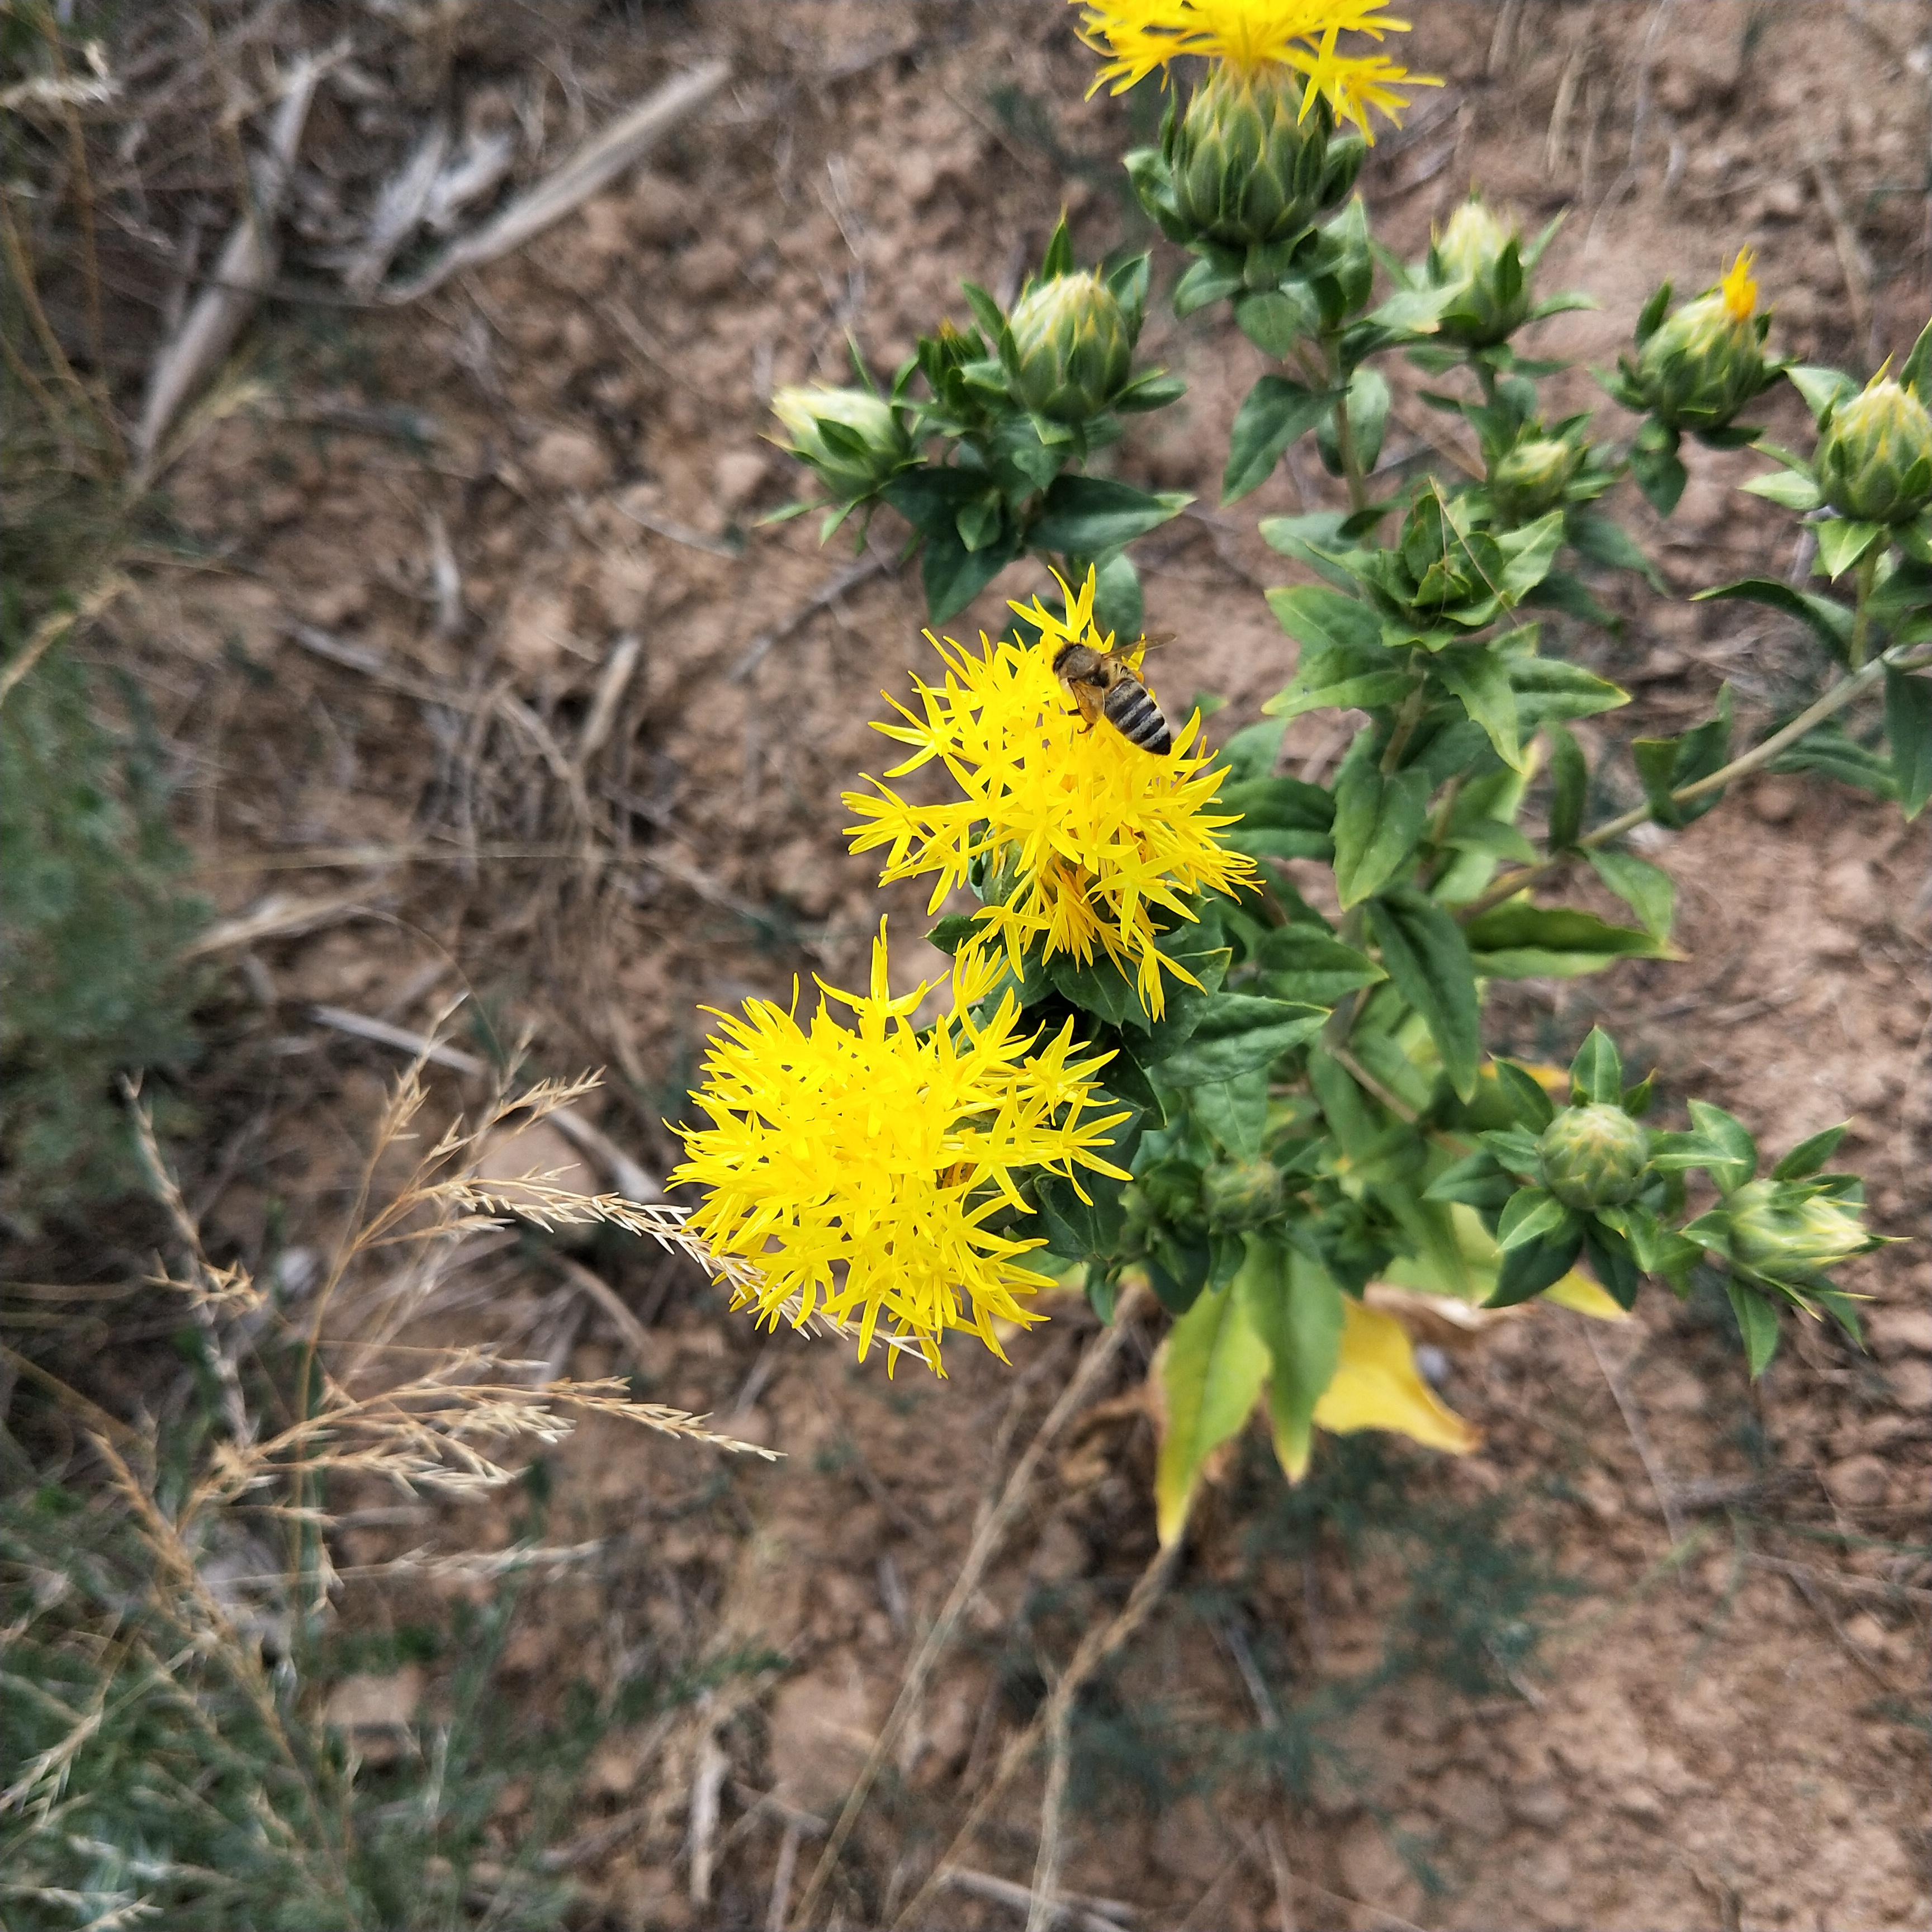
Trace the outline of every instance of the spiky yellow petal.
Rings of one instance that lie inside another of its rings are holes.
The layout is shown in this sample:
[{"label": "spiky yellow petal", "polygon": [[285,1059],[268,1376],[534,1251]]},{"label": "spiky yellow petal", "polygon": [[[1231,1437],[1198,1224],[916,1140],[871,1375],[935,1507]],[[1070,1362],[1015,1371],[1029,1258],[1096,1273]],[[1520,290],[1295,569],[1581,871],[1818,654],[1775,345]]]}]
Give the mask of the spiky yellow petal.
[{"label": "spiky yellow petal", "polygon": [[[976,871],[986,882],[980,929],[1000,942],[1016,976],[1030,944],[1040,940],[1046,958],[1066,952],[1084,964],[1100,951],[1136,983],[1144,1010],[1156,1018],[1164,1012],[1164,973],[1193,983],[1184,968],[1155,945],[1160,932],[1192,917],[1186,896],[1204,890],[1227,892],[1257,883],[1252,862],[1218,844],[1214,833],[1237,820],[1211,809],[1224,773],[1189,751],[1199,737],[1198,716],[1188,722],[1167,756],[1144,752],[1103,722],[1089,728],[1071,708],[1051,668],[1057,650],[1069,640],[1109,650],[1114,640],[1094,623],[1094,572],[1078,592],[1068,590],[1064,616],[1039,604],[1012,607],[1042,634],[1036,646],[982,638],[980,654],[927,634],[946,668],[942,686],[914,680],[916,710],[890,700],[904,723],[876,723],[874,729],[911,747],[914,754],[843,800],[862,820],[846,830],[854,852],[885,848],[882,883],[932,873],[932,910]],[[951,803],[913,804],[886,784],[936,759],[942,762],[964,796]]]},{"label": "spiky yellow petal", "polygon": [[1748,249],[1741,250],[1720,284],[1726,311],[1734,322],[1742,322],[1750,319],[1754,312],[1758,286],[1751,274],[1754,252]]},{"label": "spiky yellow petal", "polygon": [[[883,921],[865,994],[819,984],[824,997],[808,1030],[783,1006],[752,999],[738,1015],[722,1013],[696,1100],[712,1124],[680,1128],[687,1156],[670,1181],[710,1190],[686,1224],[718,1252],[753,1264],[760,1285],[734,1289],[734,1306],[754,1302],[760,1319],[805,1324],[817,1312],[856,1324],[862,1360],[882,1318],[941,1373],[941,1341],[948,1330],[969,1329],[1004,1359],[992,1324],[1034,1321],[1025,1300],[1052,1283],[1021,1258],[1045,1245],[1037,1236],[995,1231],[988,1222],[1005,1208],[1028,1212],[1016,1178],[1035,1168],[1076,1178],[1076,1167],[1126,1178],[1105,1156],[1111,1129],[1126,1117],[1095,1100],[1097,1072],[1109,1054],[1082,1056],[1068,1024],[1051,1040],[1026,1030],[1010,991],[988,1018],[974,1016],[997,968],[968,948],[955,970],[953,1013],[922,1034],[912,1018],[930,987],[890,994]],[[850,1027],[831,1018],[834,1002],[850,1011]]]},{"label": "spiky yellow petal", "polygon": [[1106,58],[1094,85],[1096,90],[1111,81],[1118,94],[1183,55],[1204,56],[1246,74],[1271,66],[1287,68],[1308,80],[1304,110],[1318,94],[1326,97],[1339,120],[1353,123],[1372,141],[1371,108],[1394,120],[1408,99],[1396,86],[1440,86],[1438,78],[1410,74],[1382,54],[1353,54],[1337,50],[1339,34],[1358,32],[1378,41],[1386,33],[1408,32],[1409,23],[1384,14],[1390,0],[1069,0],[1084,8],[1080,38]]}]

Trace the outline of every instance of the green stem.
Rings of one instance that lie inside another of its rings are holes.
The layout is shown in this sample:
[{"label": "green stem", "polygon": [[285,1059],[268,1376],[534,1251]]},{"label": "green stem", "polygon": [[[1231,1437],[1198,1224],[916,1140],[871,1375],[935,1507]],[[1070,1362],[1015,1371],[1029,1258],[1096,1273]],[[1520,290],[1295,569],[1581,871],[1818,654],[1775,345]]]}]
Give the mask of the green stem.
[{"label": "green stem", "polygon": [[[1886,669],[1916,670],[1924,660],[1904,656],[1902,647],[1883,655],[1834,684],[1821,698],[1788,724],[1718,771],[1672,792],[1671,802],[1680,805],[1714,792],[1771,762],[1779,753],[1878,682]],[[1474,900],[1456,910],[1455,917],[1465,922],[1507,899],[1552,871],[1567,863],[1576,851],[1595,849],[1610,844],[1654,817],[1654,808],[1647,802],[1600,825],[1580,838],[1574,848],[1553,854],[1502,877]]]},{"label": "green stem", "polygon": [[[1418,681],[1412,688],[1397,715],[1390,740],[1380,760],[1379,769],[1383,776],[1391,776],[1400,768],[1400,760],[1424,709],[1425,681]],[[1413,654],[1412,651],[1410,668],[1413,668]]]},{"label": "green stem", "polygon": [[1856,581],[1856,596],[1853,629],[1850,648],[1850,665],[1855,673],[1864,667],[1870,618],[1870,605],[1883,545],[1875,543],[1859,564]]},{"label": "green stem", "polygon": [[1359,512],[1366,507],[1370,498],[1347,407],[1347,385],[1342,365],[1339,337],[1324,334],[1323,340],[1330,381],[1342,394],[1334,408],[1338,450],[1342,460],[1352,512]]}]

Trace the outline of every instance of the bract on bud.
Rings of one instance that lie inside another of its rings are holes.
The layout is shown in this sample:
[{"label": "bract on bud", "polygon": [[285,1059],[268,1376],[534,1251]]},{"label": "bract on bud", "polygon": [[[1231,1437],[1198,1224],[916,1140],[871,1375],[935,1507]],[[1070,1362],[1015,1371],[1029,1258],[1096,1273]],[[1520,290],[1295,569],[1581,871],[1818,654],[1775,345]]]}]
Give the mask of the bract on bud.
[{"label": "bract on bud", "polygon": [[1736,1259],[1746,1265],[1774,1275],[1783,1269],[1825,1270],[1845,1261],[1872,1245],[1856,1212],[1826,1196],[1806,1194],[1788,1184],[1766,1178],[1750,1182],[1726,1198],[1724,1206],[1730,1222],[1731,1250]]},{"label": "bract on bud", "polygon": [[1455,209],[1442,233],[1432,239],[1428,262],[1430,279],[1437,287],[1466,285],[1456,304],[1439,319],[1439,334],[1443,339],[1471,348],[1488,346],[1504,340],[1528,316],[1531,304],[1519,235],[1514,226],[1507,226],[1474,194]]},{"label": "bract on bud", "polygon": [[1235,247],[1288,241],[1306,231],[1318,213],[1345,194],[1360,165],[1360,140],[1350,140],[1346,166],[1331,166],[1330,146],[1335,122],[1327,101],[1318,95],[1304,112],[1304,83],[1288,70],[1267,68],[1250,72],[1217,63],[1193,95],[1174,134],[1170,158],[1173,196],[1181,221],[1191,235]]},{"label": "bract on bud", "polygon": [[1634,370],[1628,370],[1645,407],[1670,428],[1702,432],[1722,428],[1765,386],[1769,377],[1761,346],[1768,318],[1755,315],[1756,285],[1749,275],[1750,254],[1742,252],[1722,284],[1677,309],[1643,342]]},{"label": "bract on bud", "polygon": [[1830,506],[1846,518],[1893,524],[1908,521],[1932,501],[1932,417],[1918,398],[1895,380],[1882,376],[1834,409],[1822,429],[1816,452],[1816,471],[1820,486]]},{"label": "bract on bud", "polygon": [[1128,380],[1134,336],[1119,301],[1097,272],[1061,274],[1040,284],[1022,298],[1009,319],[1016,357],[1012,371],[1017,396],[1028,408],[1054,421],[1077,424],[1100,412]]},{"label": "bract on bud", "polygon": [[1538,1150],[1545,1185],[1564,1205],[1585,1210],[1621,1205],[1636,1196],[1651,1158],[1648,1134],[1641,1124],[1616,1106],[1594,1103],[1564,1108],[1557,1113],[1538,1140]]},{"label": "bract on bud", "polygon": [[1226,1232],[1256,1226],[1270,1220],[1280,1210],[1283,1195],[1282,1176],[1274,1164],[1266,1160],[1252,1162],[1220,1161],[1207,1168],[1202,1177],[1201,1197],[1211,1228]]},{"label": "bract on bud", "polygon": [[1555,508],[1564,500],[1565,489],[1582,464],[1585,452],[1579,445],[1554,437],[1535,437],[1520,442],[1498,461],[1490,481],[1490,491],[1498,508],[1515,522],[1528,522]]},{"label": "bract on bud", "polygon": [[791,436],[791,452],[812,466],[830,493],[842,502],[857,501],[881,487],[913,455],[910,443],[890,405],[881,398],[862,389],[789,387],[778,390],[772,398],[771,409]]}]

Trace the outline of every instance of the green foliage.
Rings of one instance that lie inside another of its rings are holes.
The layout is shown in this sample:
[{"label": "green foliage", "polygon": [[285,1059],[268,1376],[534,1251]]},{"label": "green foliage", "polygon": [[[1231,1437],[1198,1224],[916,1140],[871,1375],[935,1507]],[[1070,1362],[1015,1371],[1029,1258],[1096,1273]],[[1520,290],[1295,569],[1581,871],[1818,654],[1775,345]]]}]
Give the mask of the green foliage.
[{"label": "green foliage", "polygon": [[[1056,1255],[1084,1262],[1098,1306],[1136,1269],[1176,1318],[1162,1377],[1168,1414],[1158,1486],[1163,1536],[1175,1533],[1203,1460],[1238,1428],[1264,1383],[1283,1466],[1306,1468],[1313,1405],[1335,1372],[1344,1300],[1395,1262],[1436,1290],[1502,1306],[1544,1293],[1580,1268],[1626,1308],[1650,1276],[1685,1295],[1697,1268],[1723,1268],[1754,1374],[1769,1355],[1780,1302],[1850,1318],[1829,1270],[1869,1246],[1855,1182],[1796,1168],[1757,1180],[1756,1149],[1730,1116],[1694,1099],[1688,1130],[1641,1125],[1654,1096],[1598,1031],[1577,1055],[1568,1107],[1483,1046],[1485,989],[1498,979],[1571,977],[1670,952],[1675,893],[1668,874],[1620,842],[1642,820],[1681,828],[1718,806],[1743,770],[1808,770],[1922,810],[1932,784],[1932,445],[1924,408],[1932,324],[1896,378],[1868,386],[1772,353],[1745,258],[1718,286],[1673,308],[1668,284],[1646,303],[1610,394],[1641,418],[1624,441],[1602,434],[1590,412],[1552,417],[1540,386],[1564,367],[1518,351],[1524,326],[1589,298],[1534,286],[1552,226],[1528,243],[1474,195],[1420,262],[1405,265],[1377,245],[1353,184],[1364,156],[1302,87],[1214,69],[1126,164],[1142,206],[1194,260],[1173,291],[1181,316],[1218,304],[1279,369],[1257,380],[1234,420],[1222,488],[1227,502],[1258,489],[1302,438],[1348,486],[1348,507],[1268,520],[1261,534],[1297,571],[1267,598],[1296,653],[1292,678],[1223,753],[1228,841],[1262,868],[1262,894],[1169,906],[1160,945],[1192,973],[1156,1019],[1114,967],[1030,952],[1010,980],[1023,1004],[1112,1054],[1108,1088],[1137,1108],[1130,1183],[1103,1201],[1049,1178],[1034,1191]],[[1161,406],[1174,386],[1130,372],[1148,290],[1147,260],[1082,272],[1064,223],[1012,316],[969,286],[974,326],[928,337],[892,389],[922,452],[883,489],[923,545],[929,606],[947,615],[1022,553],[1098,572],[1103,612],[1140,614],[1130,546],[1180,504],[1078,472],[1130,408]],[[1615,625],[1592,586],[1606,571],[1665,586],[1614,507],[1626,478],[1668,515],[1695,445],[1759,448],[1779,467],[1750,487],[1816,529],[1818,587],[1751,576],[1700,594],[1764,604],[1806,626],[1841,674],[1815,703],[1745,748],[1728,687],[1705,719],[1628,747],[1633,785],[1600,783],[1568,724],[1628,704],[1628,694],[1565,653],[1576,624]],[[1377,359],[1403,353],[1440,383],[1424,400],[1461,417],[1482,453],[1480,476],[1421,475],[1372,500],[1390,388]],[[1366,716],[1325,784],[1276,773],[1280,727],[1311,711]],[[1778,449],[1738,415],[1772,383],[1789,379],[1819,424],[1812,458]],[[1581,859],[1635,916],[1624,925],[1542,896]],[[1330,868],[1332,923],[1278,869],[1288,860]],[[1619,789],[1642,806],[1593,824],[1593,806]],[[1694,1216],[1688,1176],[1718,1200]],[[953,919],[934,938],[952,946],[970,926]]]},{"label": "green foliage", "polygon": [[[0,1691],[5,1780],[28,1780],[24,1802],[0,1822],[0,1918],[22,1932],[68,1932],[135,1907],[180,1928],[258,1927],[274,1932],[466,1924],[479,1886],[490,1894],[484,1923],[536,1931],[560,1924],[572,1897],[569,1882],[544,1870],[541,1853],[578,1828],[578,1777],[606,1728],[696,1696],[704,1686],[635,1678],[610,1699],[572,1686],[553,1720],[535,1726],[496,1693],[497,1660],[524,1594],[510,1579],[484,1609],[459,1606],[445,1628],[408,1628],[388,1638],[327,1637],[295,1610],[319,1580],[291,1574],[212,1621],[118,1508],[86,1501],[72,1490],[22,1482],[0,1502],[0,1606],[10,1636]],[[447,1675],[436,1718],[412,1724],[392,1766],[359,1765],[321,1716],[332,1687],[351,1671],[388,1673],[405,1664],[430,1664]],[[514,1849],[489,1821],[504,1788],[522,1777],[533,1798]],[[274,1553],[250,1538],[236,1546],[244,1569],[274,1570]],[[201,1553],[204,1576],[222,1568],[211,1550]]]},{"label": "green foliage", "polygon": [[141,1184],[116,1078],[183,1068],[194,1058],[196,976],[179,964],[179,952],[206,913],[181,886],[186,856],[170,830],[160,758],[135,687],[123,682],[116,692],[124,723],[113,722],[98,674],[58,650],[48,654],[9,694],[0,716],[0,1156],[7,1172],[0,1202],[18,1226],[71,1213]]}]

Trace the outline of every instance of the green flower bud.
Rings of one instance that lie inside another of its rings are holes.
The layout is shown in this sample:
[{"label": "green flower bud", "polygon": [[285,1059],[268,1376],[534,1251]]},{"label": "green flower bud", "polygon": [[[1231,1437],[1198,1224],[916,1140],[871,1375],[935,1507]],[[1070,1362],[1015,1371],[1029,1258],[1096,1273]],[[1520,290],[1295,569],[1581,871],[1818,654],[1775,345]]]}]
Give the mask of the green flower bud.
[{"label": "green flower bud", "polygon": [[791,435],[790,452],[812,466],[830,493],[842,502],[864,498],[882,485],[914,453],[893,410],[884,399],[862,389],[788,386],[772,397],[772,410]]},{"label": "green flower bud", "polygon": [[1863,1251],[1870,1245],[1865,1230],[1855,1211],[1824,1196],[1806,1196],[1788,1184],[1765,1178],[1749,1183],[1729,1196],[1724,1204],[1730,1223],[1732,1252],[1738,1262],[1774,1275],[1782,1267],[1824,1270]]},{"label": "green flower bud", "polygon": [[1186,1162],[1170,1160],[1156,1162],[1137,1178],[1135,1185],[1151,1214],[1172,1226],[1185,1228],[1198,1225],[1201,1219],[1202,1177],[1199,1171]]},{"label": "green flower bud", "polygon": [[1432,241],[1429,260],[1430,278],[1438,288],[1465,283],[1465,293],[1440,321],[1439,334],[1444,339],[1470,348],[1491,346],[1504,340],[1527,319],[1531,305],[1528,282],[1521,261],[1520,236],[1514,226],[1507,226],[1474,194],[1456,208],[1443,232]]},{"label": "green flower bud", "polygon": [[1016,394],[1027,407],[1052,420],[1077,424],[1101,412],[1129,377],[1133,338],[1120,302],[1096,272],[1060,275],[1039,285],[1020,300],[1009,321],[1016,356],[1013,375]]},{"label": "green flower bud", "polygon": [[1219,1162],[1206,1168],[1202,1177],[1201,1198],[1211,1227],[1223,1231],[1255,1226],[1270,1220],[1280,1211],[1283,1198],[1282,1175],[1272,1163],[1264,1161],[1249,1162]]},{"label": "green flower bud", "polygon": [[1236,247],[1288,241],[1306,231],[1317,214],[1346,191],[1354,171],[1331,167],[1329,150],[1334,119],[1326,100],[1318,95],[1304,116],[1304,83],[1288,72],[1270,68],[1244,74],[1231,64],[1217,64],[1192,97],[1174,136],[1171,160],[1174,200],[1184,225],[1195,236]]},{"label": "green flower bud", "polygon": [[1756,289],[1749,274],[1750,256],[1742,252],[1723,283],[1672,313],[1642,344],[1634,374],[1635,386],[1649,411],[1671,428],[1704,430],[1722,428],[1766,384],[1767,372],[1761,346],[1762,329],[1754,313]]},{"label": "green flower bud", "polygon": [[1880,378],[1834,410],[1820,438],[1815,466],[1820,485],[1832,507],[1847,518],[1888,524],[1908,521],[1932,500],[1932,417],[1917,397],[1890,378]]},{"label": "green flower bud", "polygon": [[1565,488],[1581,465],[1584,453],[1579,446],[1559,439],[1538,436],[1517,444],[1498,464],[1490,482],[1490,492],[1498,510],[1516,523],[1528,522],[1562,502]]},{"label": "green flower bud", "polygon": [[1587,1210],[1620,1205],[1632,1199],[1639,1190],[1649,1161],[1649,1136],[1641,1124],[1615,1105],[1594,1103],[1566,1108],[1558,1113],[1538,1140],[1538,1150],[1545,1184],[1559,1201],[1574,1208]]}]

